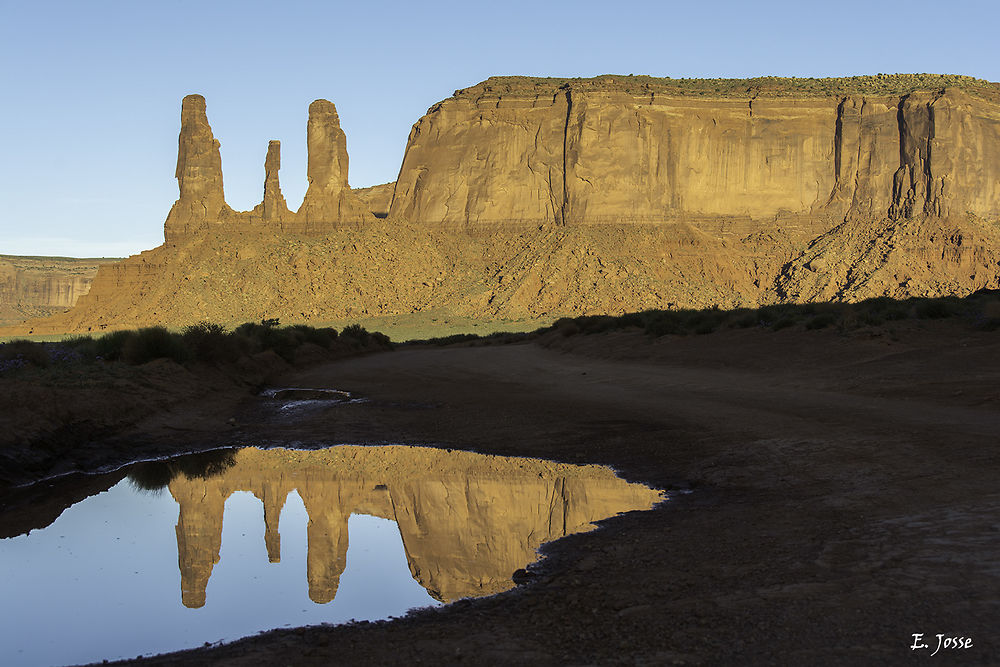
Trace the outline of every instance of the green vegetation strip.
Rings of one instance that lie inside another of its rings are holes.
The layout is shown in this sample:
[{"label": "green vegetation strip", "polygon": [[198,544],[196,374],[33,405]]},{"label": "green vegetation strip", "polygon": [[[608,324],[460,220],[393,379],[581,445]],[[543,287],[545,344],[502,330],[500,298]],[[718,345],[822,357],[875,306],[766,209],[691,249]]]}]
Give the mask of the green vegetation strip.
[{"label": "green vegetation strip", "polygon": [[671,335],[703,335],[725,330],[754,328],[773,331],[796,327],[805,330],[814,330],[832,327],[844,332],[906,320],[953,320],[963,323],[976,330],[993,331],[1000,329],[1000,290],[983,289],[966,297],[913,298],[899,300],[883,297],[853,303],[830,303],[784,304],[731,310],[711,309],[650,310],[618,316],[595,315],[559,319],[553,325],[527,333],[497,333],[486,336],[463,334],[412,342],[424,344],[445,345],[460,343],[490,344],[519,342],[555,331],[565,336],[602,333],[623,330],[640,330],[652,337]]},{"label": "green vegetation strip", "polygon": [[986,100],[1000,103],[1000,84],[963,75],[921,73],[917,74],[883,74],[828,78],[766,76],[744,79],[664,78],[641,75],[603,75],[591,78],[547,78],[516,76],[502,76],[492,77],[474,86],[455,91],[455,98],[503,95],[547,96],[563,91],[613,91],[642,96],[657,93],[681,97],[695,96],[751,98],[759,95],[765,97],[840,97],[856,95],[869,96],[900,96],[920,91],[937,92],[947,88],[956,88]]},{"label": "green vegetation strip", "polygon": [[[754,328],[771,331],[793,328],[808,330],[834,328],[844,332],[907,320],[952,320],[982,331],[1000,331],[1000,290],[981,290],[965,297],[913,298],[898,300],[885,297],[854,303],[785,304],[729,310],[711,309],[650,310],[616,316],[597,315],[558,319],[553,325],[526,332],[495,332],[485,335],[463,333],[408,342],[404,345],[443,345],[462,344],[489,345],[522,342],[554,331],[564,336],[595,334],[622,330],[641,331],[652,337],[702,335],[725,330]],[[174,333],[163,327],[117,331],[95,338],[88,336],[67,338],[57,342],[15,340],[0,344],[0,377],[23,368],[40,368],[75,363],[120,362],[134,366],[165,357],[181,364],[229,365],[256,353],[272,351],[291,363],[297,350],[307,343],[340,354],[392,349],[394,344],[381,332],[369,332],[357,323],[338,330],[328,327],[316,328],[304,325],[280,326],[278,320],[267,320],[243,324],[230,331],[221,325],[203,322]]]},{"label": "green vegetation strip", "polygon": [[358,325],[349,325],[339,332],[332,328],[316,328],[304,325],[280,326],[279,320],[265,320],[259,323],[245,323],[230,331],[221,325],[204,322],[185,327],[181,332],[173,332],[161,326],[112,332],[96,338],[88,336],[70,337],[57,342],[39,342],[23,339],[0,344],[0,376],[28,368],[42,368],[83,363],[121,363],[139,365],[157,359],[167,359],[186,365],[197,363],[216,365],[234,364],[241,358],[267,351],[272,351],[291,363],[297,350],[309,343],[331,352],[348,354],[362,351],[391,349],[392,344],[388,337],[378,332],[370,332]]}]

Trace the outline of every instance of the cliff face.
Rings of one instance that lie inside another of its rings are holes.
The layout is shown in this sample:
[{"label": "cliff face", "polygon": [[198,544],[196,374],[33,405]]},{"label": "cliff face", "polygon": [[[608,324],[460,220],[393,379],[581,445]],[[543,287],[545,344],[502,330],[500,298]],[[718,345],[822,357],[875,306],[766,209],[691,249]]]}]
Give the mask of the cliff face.
[{"label": "cliff face", "polygon": [[0,255],[0,325],[13,324],[27,319],[64,311],[74,306],[79,298],[90,290],[92,281],[100,265],[119,261],[115,259],[84,259],[53,257],[28,257]]},{"label": "cliff face", "polygon": [[389,211],[394,193],[396,183],[394,181],[388,183],[352,190],[372,212],[378,218],[384,218],[388,216]]},{"label": "cliff face", "polygon": [[740,97],[694,97],[666,91],[596,87],[590,82],[569,82],[551,89],[483,84],[463,91],[433,107],[412,129],[390,212],[416,223],[468,229],[546,224],[577,225],[715,221],[719,219],[772,220],[777,214],[805,219],[807,232],[825,231],[831,220],[847,216],[905,218],[925,214],[941,216],[971,212],[984,217],[1000,215],[1000,105],[954,89],[872,97],[797,95],[750,89]]},{"label": "cliff face", "polygon": [[249,491],[262,501],[266,548],[271,563],[280,559],[277,522],[284,500],[293,489],[300,494],[308,515],[307,577],[310,600],[322,604],[334,599],[347,562],[349,517],[353,513],[369,514],[398,522],[412,576],[440,601],[492,594],[513,587],[512,573],[536,560],[539,545],[566,535],[591,529],[593,522],[625,511],[649,509],[662,498],[659,492],[618,479],[609,469],[405,446],[365,447],[345,446],[316,451],[242,449],[236,454],[234,466],[208,479],[179,476],[169,483],[170,492],[181,508],[176,528],[183,603],[191,608],[204,606],[206,586],[220,555],[225,500],[236,491]]}]

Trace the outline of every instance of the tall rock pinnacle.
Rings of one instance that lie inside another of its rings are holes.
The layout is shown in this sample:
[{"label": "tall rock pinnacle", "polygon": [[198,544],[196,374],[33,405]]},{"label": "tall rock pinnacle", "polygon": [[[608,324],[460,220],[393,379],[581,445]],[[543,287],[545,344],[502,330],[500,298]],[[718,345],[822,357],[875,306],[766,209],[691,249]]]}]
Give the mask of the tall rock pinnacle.
[{"label": "tall rock pinnacle", "polygon": [[334,104],[323,98],[310,103],[307,130],[308,163],[307,172],[310,193],[336,194],[348,187],[348,156],[346,146],[346,136],[341,128],[338,114]]},{"label": "tall rock pinnacle", "polygon": [[215,139],[207,119],[205,98],[200,95],[188,95],[182,100],[181,127],[178,142],[178,155],[175,176],[178,181],[180,196],[173,206],[165,223],[165,236],[167,240],[205,226],[209,223],[227,219],[233,213],[224,198],[222,169],[219,142]]},{"label": "tall rock pinnacle", "polygon": [[280,189],[279,179],[280,159],[280,141],[270,140],[265,160],[265,174],[262,216],[264,221],[282,221],[288,218],[290,213]]},{"label": "tall rock pinnacle", "polygon": [[307,144],[308,156],[307,173],[309,185],[301,207],[297,214],[299,225],[307,231],[318,231],[318,223],[327,223],[327,227],[336,226],[340,223],[357,224],[374,218],[367,208],[350,190],[348,183],[348,158],[345,133],[341,128],[335,105],[328,100],[320,99],[310,104],[307,131]]}]

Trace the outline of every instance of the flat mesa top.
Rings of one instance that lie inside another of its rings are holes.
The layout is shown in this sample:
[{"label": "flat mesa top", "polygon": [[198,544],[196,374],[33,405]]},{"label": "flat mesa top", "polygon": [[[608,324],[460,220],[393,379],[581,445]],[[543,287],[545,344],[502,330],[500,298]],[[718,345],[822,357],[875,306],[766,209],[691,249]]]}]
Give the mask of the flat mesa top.
[{"label": "flat mesa top", "polygon": [[878,74],[872,75],[831,78],[762,77],[743,79],[684,79],[662,78],[640,75],[603,75],[591,78],[550,78],[515,76],[495,76],[471,87],[455,91],[455,97],[476,97],[496,95],[548,95],[571,89],[575,91],[618,91],[638,95],[657,93],[681,96],[690,96],[751,98],[760,95],[767,97],[813,97],[902,95],[919,91],[940,91],[946,88],[957,88],[982,99],[1000,103],[1000,84],[963,75],[921,74]]}]

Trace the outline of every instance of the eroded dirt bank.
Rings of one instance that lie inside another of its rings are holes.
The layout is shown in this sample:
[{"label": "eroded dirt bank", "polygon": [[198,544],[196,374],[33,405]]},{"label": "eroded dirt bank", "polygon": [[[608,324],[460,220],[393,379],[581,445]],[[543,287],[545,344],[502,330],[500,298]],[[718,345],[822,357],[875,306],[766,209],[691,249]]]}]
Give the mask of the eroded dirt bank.
[{"label": "eroded dirt bank", "polygon": [[[332,406],[291,423],[274,420],[251,399],[238,410],[236,427],[192,414],[201,438],[256,443],[408,442],[614,466],[628,478],[670,489],[692,489],[656,510],[606,521],[604,530],[570,537],[546,549],[547,558],[530,582],[498,597],[463,602],[386,623],[279,631],[224,646],[153,658],[147,664],[683,664],[900,664],[931,655],[937,635],[972,637],[973,648],[940,652],[934,659],[994,665],[1000,657],[994,630],[1000,626],[1000,550],[997,433],[1000,428],[1000,342],[995,333],[972,333],[946,322],[884,334],[748,330],[649,342],[639,334],[551,337],[540,344],[396,351],[295,371],[281,380],[288,385],[349,389],[371,398],[368,403]],[[172,431],[152,427],[138,438],[149,446],[168,446]],[[912,651],[913,633],[922,633],[929,649]]]}]

